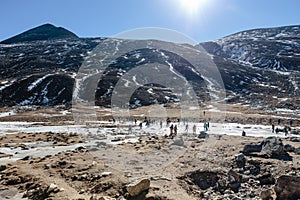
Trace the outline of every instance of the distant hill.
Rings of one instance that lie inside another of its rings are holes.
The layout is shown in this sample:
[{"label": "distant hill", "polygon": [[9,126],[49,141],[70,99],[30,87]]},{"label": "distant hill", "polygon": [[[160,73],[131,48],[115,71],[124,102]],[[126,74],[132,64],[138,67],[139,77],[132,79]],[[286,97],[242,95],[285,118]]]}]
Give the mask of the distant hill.
[{"label": "distant hill", "polygon": [[65,39],[78,39],[78,36],[71,32],[61,27],[57,27],[51,24],[46,24],[39,26],[12,37],[1,42],[3,44],[9,44],[25,42],[36,41],[46,40]]}]

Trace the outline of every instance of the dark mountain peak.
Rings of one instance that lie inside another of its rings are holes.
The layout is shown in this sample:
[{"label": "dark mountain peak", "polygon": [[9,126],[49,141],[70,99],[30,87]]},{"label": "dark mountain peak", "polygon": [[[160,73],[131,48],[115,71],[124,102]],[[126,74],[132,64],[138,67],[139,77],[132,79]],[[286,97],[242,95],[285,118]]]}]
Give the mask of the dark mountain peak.
[{"label": "dark mountain peak", "polygon": [[5,44],[9,44],[16,43],[33,41],[46,40],[65,39],[76,39],[79,37],[78,36],[62,27],[57,27],[51,24],[47,23],[31,29],[22,33],[5,40],[0,43]]}]

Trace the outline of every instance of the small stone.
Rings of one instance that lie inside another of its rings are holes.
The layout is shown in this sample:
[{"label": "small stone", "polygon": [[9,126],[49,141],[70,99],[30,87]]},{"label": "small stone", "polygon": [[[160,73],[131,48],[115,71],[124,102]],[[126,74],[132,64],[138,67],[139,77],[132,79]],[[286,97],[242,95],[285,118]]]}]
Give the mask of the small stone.
[{"label": "small stone", "polygon": [[48,169],[52,166],[49,164],[45,164],[44,167],[44,169]]},{"label": "small stone", "polygon": [[254,192],[250,192],[249,197],[253,198],[257,196]]},{"label": "small stone", "polygon": [[0,172],[5,170],[7,167],[6,165],[0,165]]},{"label": "small stone", "polygon": [[242,181],[242,176],[233,170],[231,168],[228,172],[228,178],[230,183],[236,183],[234,182],[241,183]]},{"label": "small stone", "polygon": [[83,189],[79,191],[79,194],[82,194],[86,191]]},{"label": "small stone", "polygon": [[273,175],[269,173],[268,174],[264,174],[258,177],[257,178],[261,186],[262,185],[271,185],[275,184],[275,179]]},{"label": "small stone", "polygon": [[209,137],[207,133],[205,131],[201,131],[199,135],[198,134],[198,138],[202,139],[207,138]]},{"label": "small stone", "polygon": [[294,152],[299,155],[300,155],[300,147],[299,147],[295,149]]},{"label": "small stone", "polygon": [[285,146],[284,144],[284,150],[288,152],[294,152],[295,148],[291,145],[290,144],[286,144]]},{"label": "small stone", "polygon": [[54,192],[58,192],[58,188],[56,184],[52,183],[51,183],[48,188],[48,190],[47,188],[48,193]]},{"label": "small stone", "polygon": [[290,140],[290,141],[295,142],[300,142],[300,138],[295,137],[291,137]]},{"label": "small stone", "polygon": [[78,151],[81,151],[87,149],[85,147],[81,146],[78,147],[74,150]]},{"label": "small stone", "polygon": [[68,163],[65,161],[60,161],[57,163],[61,166],[66,165]]},{"label": "small stone", "polygon": [[80,176],[80,180],[86,180],[88,176],[87,174],[84,174]]},{"label": "small stone", "polygon": [[236,193],[238,192],[241,185],[240,183],[236,182],[232,183],[229,183],[229,186],[232,190],[233,191]]},{"label": "small stone", "polygon": [[112,172],[103,172],[99,175],[102,177],[106,177],[112,174]]},{"label": "small stone", "polygon": [[104,197],[101,197],[97,200],[117,200],[114,198],[106,196],[102,196]]},{"label": "small stone", "polygon": [[272,199],[272,191],[270,190],[263,190],[262,192],[261,190],[260,197],[262,200],[267,200]]},{"label": "small stone", "polygon": [[236,154],[235,159],[236,163],[239,168],[241,168],[245,167],[246,161],[245,155],[243,153],[241,153],[237,155]]},{"label": "small stone", "polygon": [[23,158],[19,160],[21,160],[26,161],[32,158],[31,156],[26,156]]},{"label": "small stone", "polygon": [[98,200],[98,198],[96,194],[93,194],[90,198],[90,200]]},{"label": "small stone", "polygon": [[132,183],[127,186],[127,190],[131,197],[132,195],[133,197],[138,195],[142,192],[148,190],[150,187],[150,180],[148,179],[142,179],[144,180],[133,182],[135,183]]},{"label": "small stone", "polygon": [[22,145],[21,150],[29,150],[29,148],[25,146],[23,146]]},{"label": "small stone", "polygon": [[288,173],[288,175],[295,176],[298,174],[294,171],[292,171]]},{"label": "small stone", "polygon": [[177,146],[185,147],[184,141],[181,139],[177,139],[179,140],[176,140],[171,144]]}]

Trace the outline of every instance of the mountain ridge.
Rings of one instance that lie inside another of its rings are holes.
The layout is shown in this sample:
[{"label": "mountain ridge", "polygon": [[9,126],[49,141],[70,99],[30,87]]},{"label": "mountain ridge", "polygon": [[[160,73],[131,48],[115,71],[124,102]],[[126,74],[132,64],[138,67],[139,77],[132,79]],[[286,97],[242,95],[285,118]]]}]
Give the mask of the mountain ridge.
[{"label": "mountain ridge", "polygon": [[[237,33],[218,40],[199,44],[191,48],[197,48],[204,47],[217,66],[221,74],[227,94],[225,101],[229,103],[237,103],[270,109],[276,107],[281,108],[300,109],[299,96],[300,68],[300,41],[295,37],[290,37],[289,27],[273,29],[282,33],[284,37],[288,36],[290,43],[268,41],[264,43],[260,41],[265,38],[259,39],[265,32],[256,31],[243,35]],[[91,56],[93,49],[104,41],[111,41],[115,39],[105,38],[97,38],[63,37],[58,39],[34,40],[23,43],[0,44],[0,106],[31,105],[31,104],[48,106],[71,103],[73,90],[76,74],[84,61]],[[134,67],[147,63],[158,63],[169,67],[169,73],[174,73],[173,69],[181,71],[185,79],[191,83],[200,101],[204,104],[210,100],[209,86],[205,84],[203,77],[195,74],[189,64],[177,56],[164,51],[144,48],[146,49],[137,49],[137,52],[129,52],[118,59],[108,67],[106,75],[99,84],[96,93],[96,105],[105,106],[110,106],[110,100],[114,86],[122,76]],[[178,96],[165,87],[150,84],[140,87],[133,95],[130,101],[131,108],[157,103],[166,104],[172,102],[178,102]],[[254,38],[254,42],[249,41],[247,37]],[[128,79],[127,84],[135,81]],[[273,61],[277,59],[277,65],[274,65]],[[177,44],[169,43],[175,47]],[[293,31],[299,32],[298,28]],[[269,31],[272,29],[263,29]]]}]

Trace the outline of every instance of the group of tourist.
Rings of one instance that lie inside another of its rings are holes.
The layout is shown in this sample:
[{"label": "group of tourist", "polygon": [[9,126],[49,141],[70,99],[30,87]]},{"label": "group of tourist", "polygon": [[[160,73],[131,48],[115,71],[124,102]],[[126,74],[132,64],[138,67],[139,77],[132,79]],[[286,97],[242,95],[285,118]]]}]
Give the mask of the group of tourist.
[{"label": "group of tourist", "polygon": [[[180,123],[180,118],[172,119],[169,117],[167,117],[165,121],[166,127],[169,128],[170,132],[169,131],[169,136],[172,137],[176,136],[178,134],[178,130]],[[149,128],[151,124],[159,124],[159,128],[162,129],[163,127],[163,121],[161,120],[158,122],[154,120],[150,120],[150,118],[145,117],[138,125],[141,131],[142,128],[143,130],[143,126],[147,127]],[[183,121],[183,126],[185,127],[184,132],[189,132],[189,124],[188,119],[184,118]],[[204,131],[208,131],[209,129],[209,122],[205,122],[203,126]],[[195,134],[196,134],[197,130],[197,127],[195,123],[192,128],[192,133]],[[138,120],[137,119],[133,119],[133,122],[136,126],[138,122]],[[132,132],[132,128],[130,125],[129,129],[130,131],[128,132]],[[113,120],[113,123],[115,123],[115,120]]]}]

